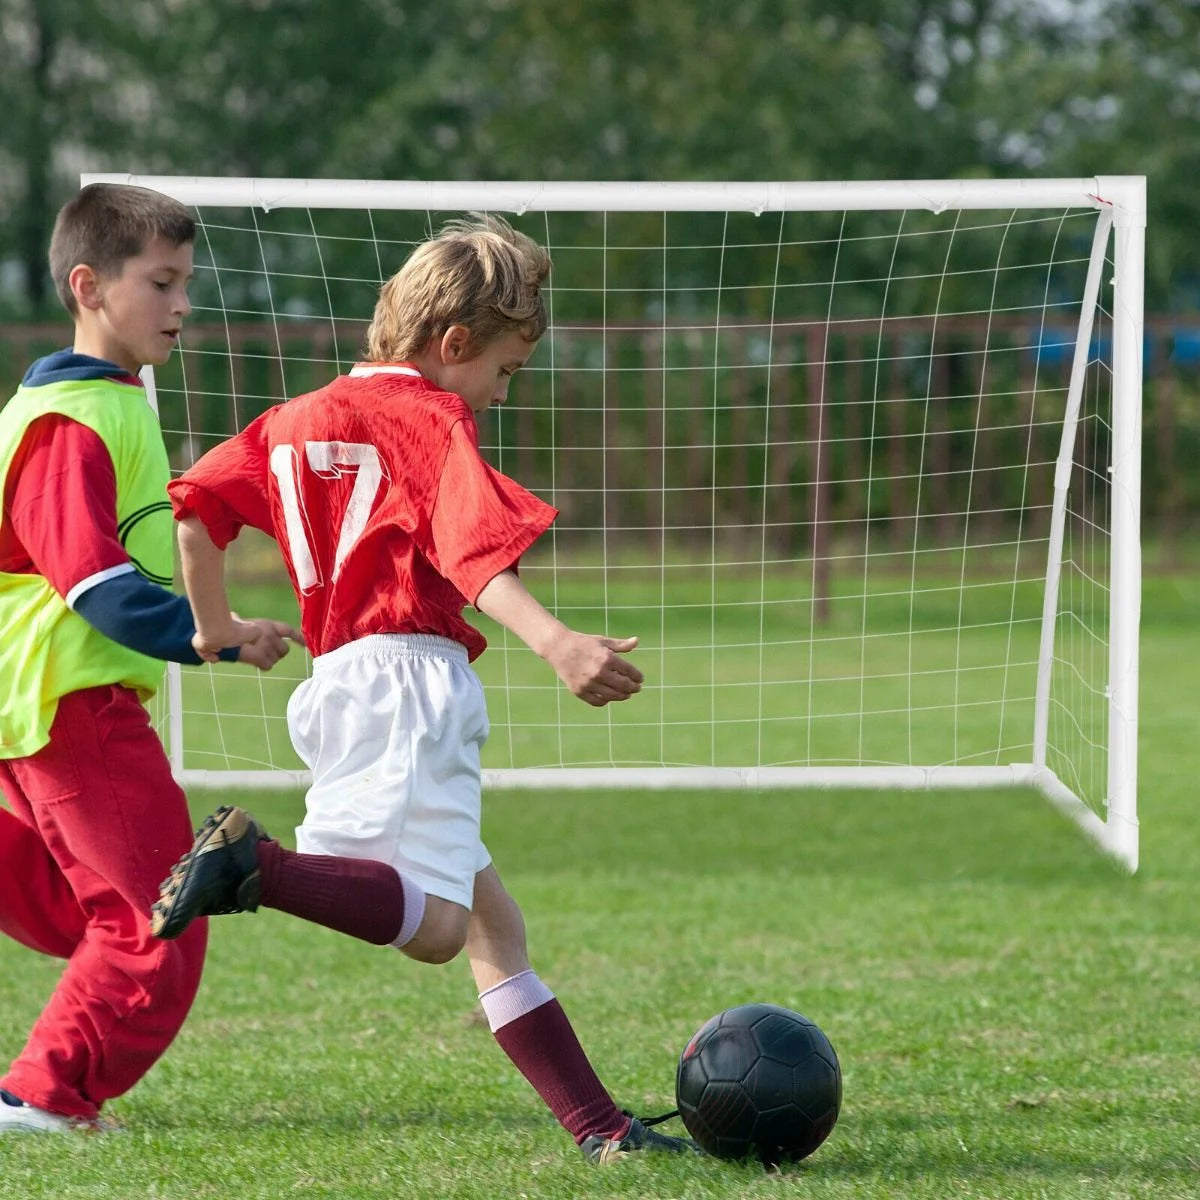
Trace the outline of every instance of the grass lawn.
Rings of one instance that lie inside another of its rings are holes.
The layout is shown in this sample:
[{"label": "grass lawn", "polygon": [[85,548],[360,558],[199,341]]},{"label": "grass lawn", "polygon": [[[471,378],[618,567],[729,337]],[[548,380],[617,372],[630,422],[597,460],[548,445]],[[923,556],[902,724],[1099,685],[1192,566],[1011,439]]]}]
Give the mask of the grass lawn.
[{"label": "grass lawn", "polygon": [[[1194,680],[1200,668],[1200,578],[1190,575],[1154,580],[1143,612],[1139,872],[1130,878],[1108,863],[1042,800],[1023,794],[716,793],[494,794],[486,800],[485,835],[504,879],[525,910],[537,969],[560,997],[614,1098],[641,1113],[671,1108],[675,1059],[693,1029],[720,1008],[757,999],[794,1007],[821,1024],[842,1057],[846,1098],[831,1139],[807,1162],[779,1173],[709,1160],[636,1158],[604,1171],[585,1163],[481,1025],[466,963],[429,968],[269,912],[214,919],[208,972],[192,1016],[172,1049],[136,1089],[109,1106],[128,1129],[122,1136],[0,1140],[0,1195],[28,1200],[140,1200],[508,1198],[960,1198],[1185,1198],[1200,1193],[1200,1066],[1196,1055],[1200,986],[1200,843],[1194,794],[1200,759]],[[7,941],[0,945],[0,1060],[17,1053],[60,968]],[[239,799],[288,840],[301,808],[298,794],[196,794],[195,811]]]}]

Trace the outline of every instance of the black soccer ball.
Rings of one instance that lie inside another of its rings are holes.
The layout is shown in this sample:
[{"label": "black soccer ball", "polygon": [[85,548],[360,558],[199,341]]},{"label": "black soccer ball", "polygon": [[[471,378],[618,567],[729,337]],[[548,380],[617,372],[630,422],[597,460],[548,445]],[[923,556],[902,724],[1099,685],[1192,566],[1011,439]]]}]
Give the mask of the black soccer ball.
[{"label": "black soccer ball", "polygon": [[724,1159],[757,1159],[768,1166],[797,1161],[813,1153],[831,1133],[840,1112],[842,1089],[840,1064],[832,1045],[819,1027],[801,1014],[775,1005],[760,1003],[730,1008],[707,1020],[688,1042],[679,1059],[676,1077],[676,1103],[689,1134],[708,1154]]}]

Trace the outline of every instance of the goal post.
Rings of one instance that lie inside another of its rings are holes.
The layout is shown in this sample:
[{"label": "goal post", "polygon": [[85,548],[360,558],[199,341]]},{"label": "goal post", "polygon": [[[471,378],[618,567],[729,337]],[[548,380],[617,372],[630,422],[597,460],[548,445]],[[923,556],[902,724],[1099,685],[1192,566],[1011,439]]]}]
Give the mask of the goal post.
[{"label": "goal post", "polygon": [[[492,647],[479,661],[493,723],[483,768],[486,787],[672,787],[1037,788],[1130,871],[1137,867],[1137,747],[1144,178],[1130,175],[1072,179],[737,183],[451,182],[141,176],[85,175],[82,179],[150,186],[194,207],[198,222],[193,307],[176,356],[150,379],[175,471],[271,405],[322,384],[355,362],[380,284],[447,218],[478,210],[501,212],[551,250],[550,327],[503,409],[480,422],[488,459],[560,508],[560,519],[521,564],[532,591],[576,628],[638,636],[646,689],[631,703],[593,711],[573,701],[532,654],[483,620]],[[307,664],[296,654],[265,677],[226,668],[171,668],[158,723],[185,785],[303,786],[306,776],[287,743],[283,707]],[[246,612],[286,596],[273,549],[243,537],[231,551],[234,599]]]}]

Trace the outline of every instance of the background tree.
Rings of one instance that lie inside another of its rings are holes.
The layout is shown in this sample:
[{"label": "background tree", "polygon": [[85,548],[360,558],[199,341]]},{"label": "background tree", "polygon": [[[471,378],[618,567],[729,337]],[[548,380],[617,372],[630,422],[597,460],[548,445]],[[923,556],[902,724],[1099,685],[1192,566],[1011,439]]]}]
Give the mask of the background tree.
[{"label": "background tree", "polygon": [[1190,253],[1191,179],[1200,161],[1200,76],[1193,55],[1200,38],[1200,7],[1187,0],[743,0],[614,0],[601,6],[577,0],[439,0],[437,6],[405,0],[0,0],[7,70],[0,72],[0,102],[9,118],[0,127],[0,304],[14,317],[51,312],[43,264],[52,213],[76,186],[79,170],[181,173],[418,178],[569,178],[625,179],[910,178],[971,175],[1145,173],[1150,177],[1152,235],[1148,247],[1149,307],[1195,307],[1197,286]]}]

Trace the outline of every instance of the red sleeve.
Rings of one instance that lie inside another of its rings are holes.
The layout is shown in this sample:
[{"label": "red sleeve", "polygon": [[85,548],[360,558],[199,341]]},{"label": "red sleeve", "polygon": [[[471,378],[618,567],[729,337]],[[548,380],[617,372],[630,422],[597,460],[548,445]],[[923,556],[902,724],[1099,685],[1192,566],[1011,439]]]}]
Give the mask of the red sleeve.
[{"label": "red sleeve", "polygon": [[205,526],[214,543],[223,549],[235,538],[242,527],[248,525],[273,536],[270,508],[268,480],[269,466],[266,437],[267,411],[233,438],[214,447],[178,478],[170,483],[167,490],[173,505],[175,518],[197,517]]},{"label": "red sleeve", "polygon": [[431,562],[473,604],[484,586],[500,572],[516,566],[521,555],[553,523],[558,511],[489,465],[480,455],[471,427],[460,421],[451,431],[448,450],[431,516],[432,551]]},{"label": "red sleeve", "polygon": [[30,422],[7,474],[3,526],[0,530],[0,564],[8,571],[40,573],[64,599],[81,581],[131,562],[118,537],[115,470],[103,439],[90,428],[61,414],[48,414]]}]

